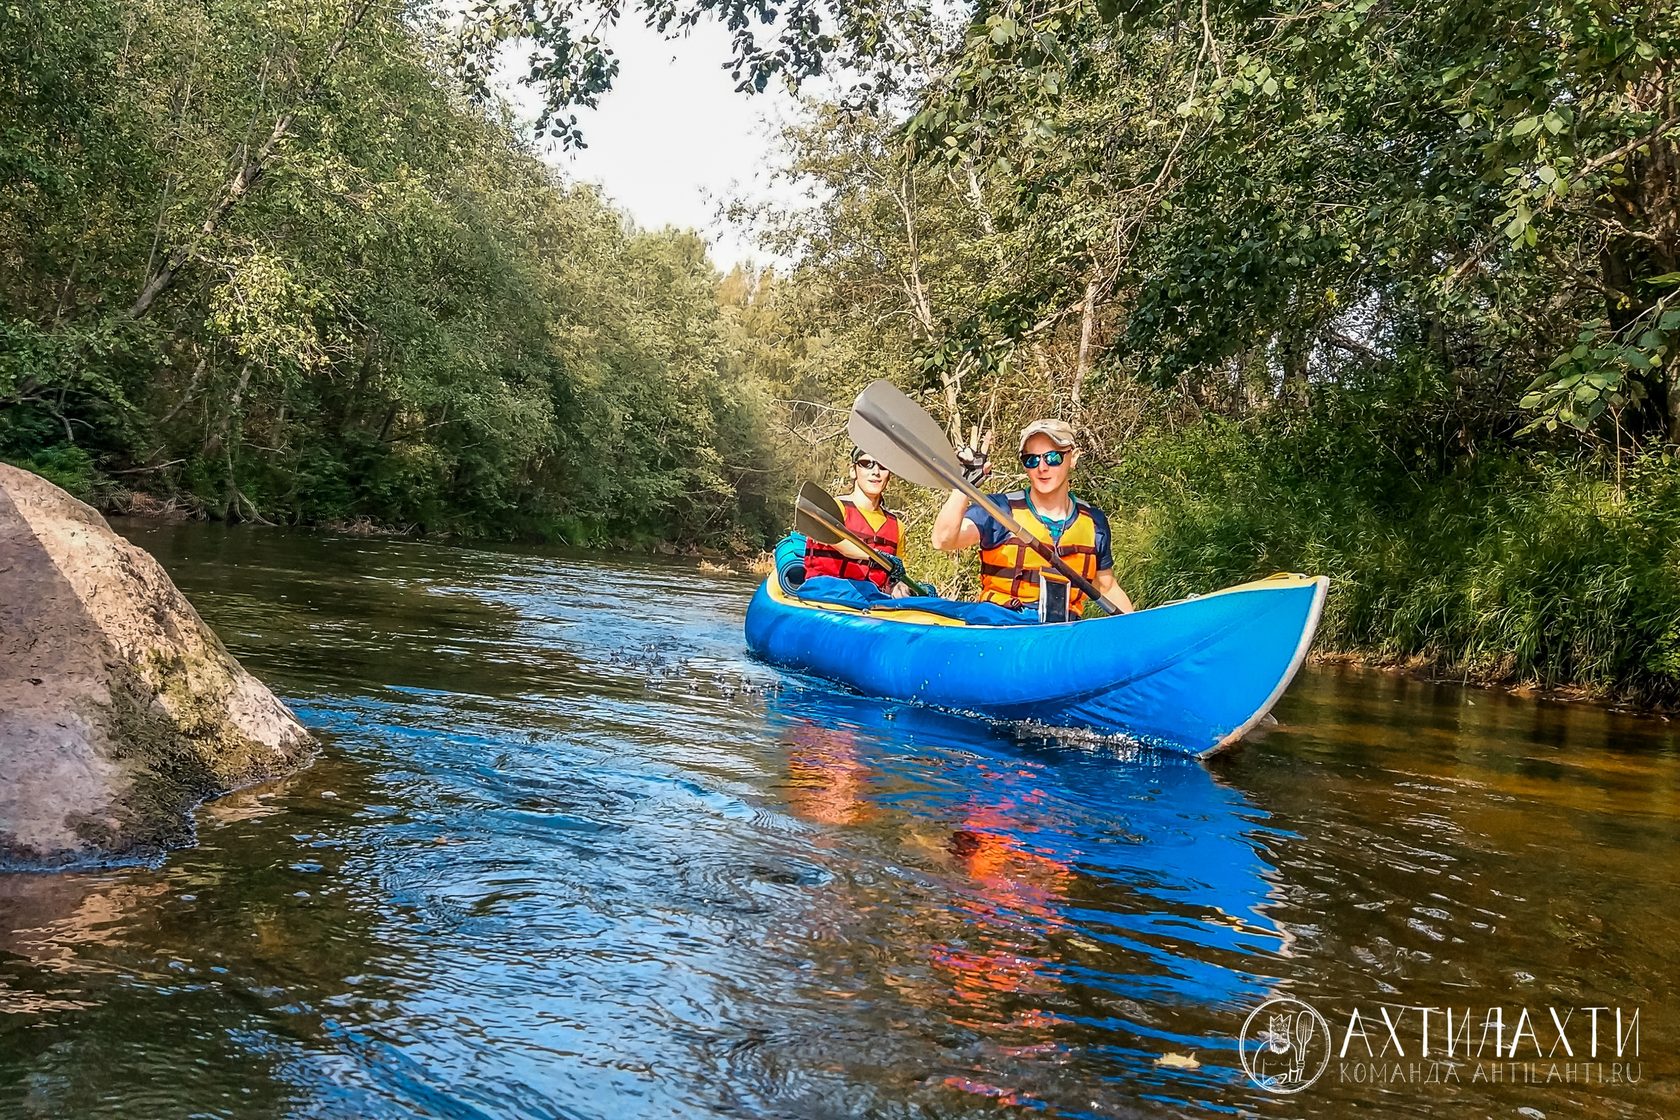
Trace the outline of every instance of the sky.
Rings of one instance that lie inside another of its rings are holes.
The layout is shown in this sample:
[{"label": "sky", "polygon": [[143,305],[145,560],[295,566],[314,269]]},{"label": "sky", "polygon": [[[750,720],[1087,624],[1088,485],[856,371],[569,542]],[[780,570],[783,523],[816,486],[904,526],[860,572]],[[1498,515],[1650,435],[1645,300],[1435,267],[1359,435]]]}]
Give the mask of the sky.
[{"label": "sky", "polygon": [[632,14],[605,36],[620,61],[619,76],[597,110],[576,110],[588,148],[578,151],[549,150],[546,158],[574,180],[599,183],[612,200],[645,229],[671,225],[698,230],[711,243],[713,263],[725,271],[738,262],[783,263],[751,243],[750,235],[717,216],[717,207],[739,193],[752,198],[787,197],[788,187],[774,188],[765,170],[771,158],[773,125],[794,114],[794,99],[777,87],[753,96],[734,92],[734,80],[723,66],[730,54],[728,33],[716,23],[704,22],[685,37],[667,41]]}]

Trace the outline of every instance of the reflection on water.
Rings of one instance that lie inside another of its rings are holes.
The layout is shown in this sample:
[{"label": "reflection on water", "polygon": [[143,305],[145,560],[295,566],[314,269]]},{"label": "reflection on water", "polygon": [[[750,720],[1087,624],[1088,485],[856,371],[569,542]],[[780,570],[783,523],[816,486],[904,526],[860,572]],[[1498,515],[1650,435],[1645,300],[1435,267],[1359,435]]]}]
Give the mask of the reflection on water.
[{"label": "reflection on water", "polygon": [[[1372,675],[1312,671],[1296,685],[1269,740],[1213,767],[1120,747],[1067,744],[915,708],[845,696],[746,661],[739,630],[751,582],[648,562],[185,526],[135,529],[246,664],[280,690],[329,746],[312,770],[205,807],[197,846],[156,867],[0,882],[0,1116],[995,1116],[1001,1110],[1068,1116],[1516,1114],[1647,1116],[1675,1114],[1674,1072],[1679,751],[1664,723]],[[1459,1083],[1379,1086],[1326,1079],[1299,1097],[1269,1098],[1241,1075],[1235,1037],[1249,1011],[1276,994],[1334,1004],[1617,1005],[1643,1008],[1643,1080],[1630,1086]],[[1165,1053],[1195,1054],[1196,1069],[1157,1064]]]}]

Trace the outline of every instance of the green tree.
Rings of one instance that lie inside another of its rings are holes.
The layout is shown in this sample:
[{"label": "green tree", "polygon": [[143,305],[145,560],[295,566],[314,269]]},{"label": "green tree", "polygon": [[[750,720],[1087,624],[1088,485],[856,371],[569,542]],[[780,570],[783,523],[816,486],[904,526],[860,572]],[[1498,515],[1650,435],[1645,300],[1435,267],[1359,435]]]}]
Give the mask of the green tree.
[{"label": "green tree", "polygon": [[535,157],[532,140],[501,107],[474,104],[447,70],[452,27],[395,4],[314,0],[205,7],[60,0],[1,12],[0,161],[0,453],[118,502],[130,486],[222,516],[314,522],[360,518],[436,531],[561,536],[577,541],[679,539],[761,544],[773,527],[764,492],[736,487],[739,464],[775,462],[772,426],[757,421],[758,383],[729,366],[715,272],[692,234],[636,232],[591,190],[570,187]]}]

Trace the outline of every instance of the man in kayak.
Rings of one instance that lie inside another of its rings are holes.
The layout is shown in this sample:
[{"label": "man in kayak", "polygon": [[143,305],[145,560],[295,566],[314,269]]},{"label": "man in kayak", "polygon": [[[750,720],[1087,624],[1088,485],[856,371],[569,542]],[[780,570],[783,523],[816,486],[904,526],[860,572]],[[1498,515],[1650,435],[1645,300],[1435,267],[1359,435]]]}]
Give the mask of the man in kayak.
[{"label": "man in kayak", "polygon": [[898,556],[901,534],[899,517],[882,505],[882,494],[892,475],[882,464],[861,450],[854,448],[851,457],[852,491],[837,500],[845,519],[845,527],[860,539],[888,558],[894,568],[889,572],[872,563],[860,549],[844,540],[831,545],[808,539],[805,561],[805,577],[830,576],[854,580],[866,580],[896,596],[909,595],[904,567]]},{"label": "man in kayak", "polygon": [[[1018,448],[1030,484],[1027,490],[989,495],[1035,538],[1053,545],[1061,559],[1097,587],[1105,600],[1123,613],[1135,609],[1113,575],[1109,525],[1105,514],[1070,493],[1070,473],[1078,454],[1072,427],[1062,420],[1040,419],[1023,429]],[[936,517],[931,540],[936,549],[954,552],[978,544],[981,548],[981,599],[1018,610],[1035,605],[1040,597],[1040,577],[1048,568],[1051,578],[1058,578],[1046,558],[1025,544],[960,491],[953,490]],[[984,451],[964,450],[965,478],[975,485],[989,472]],[[1076,586],[1068,588],[1068,616],[1078,618],[1086,599]]]}]

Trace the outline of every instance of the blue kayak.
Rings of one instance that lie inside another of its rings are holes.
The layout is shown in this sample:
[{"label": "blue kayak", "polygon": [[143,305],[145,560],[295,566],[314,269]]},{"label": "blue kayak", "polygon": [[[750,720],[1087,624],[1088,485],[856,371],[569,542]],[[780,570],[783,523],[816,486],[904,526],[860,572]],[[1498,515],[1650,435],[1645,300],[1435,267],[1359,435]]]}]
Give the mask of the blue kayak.
[{"label": "blue kayak", "polygon": [[837,682],[865,695],[908,701],[998,719],[1113,734],[1204,758],[1232,745],[1258,724],[1279,698],[1307,655],[1329,586],[1327,578],[1283,574],[1132,614],[1053,624],[1026,623],[1004,608],[929,598],[887,599],[867,584],[821,577],[795,585],[781,564],[754,595],[746,616],[746,640],[752,654],[772,664]]}]

